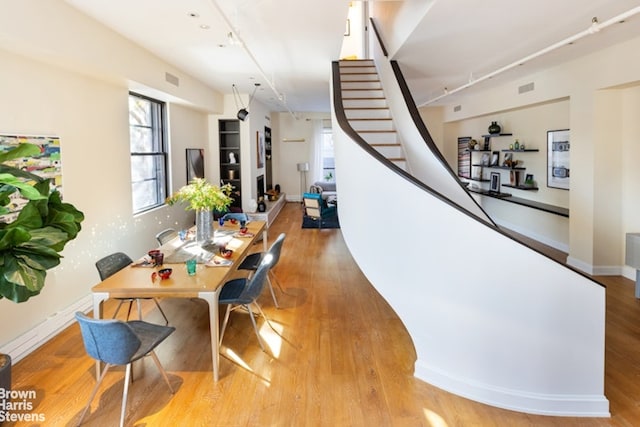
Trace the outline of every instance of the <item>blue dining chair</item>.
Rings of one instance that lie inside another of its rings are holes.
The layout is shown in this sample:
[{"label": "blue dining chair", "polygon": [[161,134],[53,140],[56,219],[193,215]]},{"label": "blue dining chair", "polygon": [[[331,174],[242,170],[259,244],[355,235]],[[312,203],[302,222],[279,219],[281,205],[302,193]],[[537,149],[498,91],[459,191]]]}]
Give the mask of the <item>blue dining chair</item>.
[{"label": "blue dining chair", "polygon": [[280,286],[273,270],[280,258],[281,251],[286,235],[285,233],[281,233],[270,247],[267,252],[258,252],[247,255],[238,267],[239,270],[248,270],[254,272],[265,258],[267,254],[271,255],[269,258],[271,264],[266,279],[273,300],[276,307],[280,308],[270,278],[271,276],[280,288],[280,290],[284,292]]},{"label": "blue dining chair", "polygon": [[266,316],[257,302],[257,299],[263,290],[266,280],[268,272],[271,266],[271,255],[267,254],[256,270],[254,274],[247,278],[237,278],[226,282],[222,287],[219,297],[219,304],[227,304],[227,307],[220,333],[219,343],[221,345],[231,312],[239,308],[243,308],[247,310],[254,328],[261,349],[265,351],[254,316],[251,305],[255,305],[261,315],[269,325],[273,329]]},{"label": "blue dining chair", "polygon": [[78,311],[75,316],[79,324],[86,352],[89,356],[98,361],[105,363],[104,369],[97,380],[88,402],[81,415],[78,425],[82,422],[109,368],[115,365],[126,365],[120,421],[119,426],[123,426],[126,413],[126,407],[129,383],[130,383],[132,363],[148,355],[152,357],[169,388],[173,395],[174,392],[166,373],[156,355],[154,349],[169,336],[174,332],[174,327],[158,325],[138,320],[124,322],[120,320],[108,319],[93,319]]}]

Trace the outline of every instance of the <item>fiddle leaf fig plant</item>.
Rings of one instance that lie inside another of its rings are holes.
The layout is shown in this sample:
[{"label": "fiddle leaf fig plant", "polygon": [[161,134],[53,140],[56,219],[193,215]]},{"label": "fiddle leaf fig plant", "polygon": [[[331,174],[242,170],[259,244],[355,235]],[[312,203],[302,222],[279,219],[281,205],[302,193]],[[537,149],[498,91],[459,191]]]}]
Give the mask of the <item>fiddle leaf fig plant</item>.
[{"label": "fiddle leaf fig plant", "polygon": [[76,238],[81,229],[81,224],[84,219],[83,213],[70,204],[62,201],[59,191],[51,189],[50,180],[4,163],[18,158],[40,155],[40,148],[32,144],[21,144],[0,154],[0,215],[4,215],[12,211],[8,208],[13,201],[11,196],[18,192],[21,197],[27,200],[16,218],[8,222],[0,217],[0,298],[6,298],[18,303],[26,301],[31,297],[38,295],[44,286],[47,270],[59,265],[61,257],[60,253],[68,242]]}]

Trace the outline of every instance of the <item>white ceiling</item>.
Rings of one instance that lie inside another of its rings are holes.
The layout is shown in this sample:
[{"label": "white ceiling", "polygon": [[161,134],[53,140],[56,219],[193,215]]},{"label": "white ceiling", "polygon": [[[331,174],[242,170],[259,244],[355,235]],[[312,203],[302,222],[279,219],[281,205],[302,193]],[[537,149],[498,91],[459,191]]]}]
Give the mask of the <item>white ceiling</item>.
[{"label": "white ceiling", "polygon": [[[339,58],[349,4],[349,0],[324,0],[315,2],[290,0],[65,0],[70,4],[177,67],[224,93],[230,93],[234,83],[242,93],[252,93],[256,83],[261,83],[255,96],[272,109],[279,111],[329,111],[330,62]],[[594,16],[601,23],[640,6],[639,0],[518,0],[404,0],[408,3],[429,5],[428,11],[393,56],[399,63],[419,105],[442,94],[445,87],[450,91],[484,75],[588,29]],[[627,39],[640,36],[640,15],[634,15],[621,24],[613,25],[478,85],[482,87],[564,61]],[[233,30],[244,45],[231,45],[226,35]]]}]

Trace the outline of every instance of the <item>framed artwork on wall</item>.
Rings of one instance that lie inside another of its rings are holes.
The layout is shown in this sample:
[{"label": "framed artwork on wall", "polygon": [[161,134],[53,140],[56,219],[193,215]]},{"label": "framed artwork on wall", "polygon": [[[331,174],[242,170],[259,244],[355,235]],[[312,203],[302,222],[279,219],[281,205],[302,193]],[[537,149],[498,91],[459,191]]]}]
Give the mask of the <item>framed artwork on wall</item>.
[{"label": "framed artwork on wall", "polygon": [[187,184],[192,181],[196,178],[204,178],[204,149],[186,149],[186,162],[187,180]]},{"label": "framed artwork on wall", "polygon": [[490,192],[495,193],[499,193],[500,191],[500,185],[501,177],[500,173],[496,172],[491,172],[490,177]]},{"label": "framed artwork on wall", "polygon": [[[59,136],[38,136],[6,134],[0,134],[0,151],[4,152],[16,147],[22,143],[28,143],[38,146],[40,150],[40,154],[36,156],[18,158],[5,162],[8,165],[32,173],[41,177],[50,179],[50,184],[52,188],[58,190],[63,196],[62,179],[61,146]],[[7,206],[10,212],[0,216],[0,221],[8,223],[15,220],[28,200],[22,197],[18,191],[10,195],[11,203]]]},{"label": "framed artwork on wall", "polygon": [[570,133],[568,128],[561,130],[552,130],[547,132],[547,187],[568,190],[570,189]]}]

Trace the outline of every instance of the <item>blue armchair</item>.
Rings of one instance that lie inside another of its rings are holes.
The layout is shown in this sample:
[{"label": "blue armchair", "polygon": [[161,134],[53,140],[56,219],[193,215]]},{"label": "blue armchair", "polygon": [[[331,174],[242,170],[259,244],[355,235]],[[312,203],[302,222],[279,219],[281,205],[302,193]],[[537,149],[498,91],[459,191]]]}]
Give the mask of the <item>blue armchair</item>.
[{"label": "blue armchair", "polygon": [[309,217],[318,222],[318,227],[321,228],[324,219],[336,216],[337,214],[337,209],[335,205],[331,206],[323,199],[321,194],[315,193],[303,193],[303,200],[305,216]]}]

